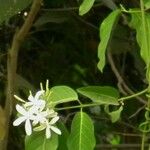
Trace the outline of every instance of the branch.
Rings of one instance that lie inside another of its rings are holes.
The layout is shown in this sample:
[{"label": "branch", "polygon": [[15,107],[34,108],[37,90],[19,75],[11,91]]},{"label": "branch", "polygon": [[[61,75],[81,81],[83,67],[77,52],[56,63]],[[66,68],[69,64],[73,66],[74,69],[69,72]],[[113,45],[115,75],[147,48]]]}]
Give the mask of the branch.
[{"label": "branch", "polygon": [[[60,12],[71,11],[75,11],[79,10],[79,7],[66,7],[62,8],[54,8],[42,9],[43,11],[48,12]],[[99,7],[105,5],[102,3],[98,3],[100,4],[96,4],[91,8],[94,8]]]},{"label": "branch", "polygon": [[13,38],[12,45],[10,49],[8,50],[7,67],[7,86],[5,106],[4,111],[5,109],[6,124],[5,122],[6,135],[0,146],[0,147],[2,150],[6,150],[7,148],[7,143],[8,139],[9,129],[10,116],[11,116],[14,105],[13,99],[14,99],[13,97],[15,89],[16,77],[17,63],[18,57],[18,53],[22,43],[26,37],[29,31],[32,26],[34,20],[36,16],[39,11],[41,6],[42,0],[34,0],[30,11],[28,16],[25,21],[23,25],[16,33]]},{"label": "branch", "polygon": [[[118,85],[117,83],[119,89],[122,94],[127,95],[129,94],[134,95],[135,94],[128,86],[125,82],[118,70],[115,65],[111,52],[110,51],[108,52],[107,53],[108,60],[112,69],[112,70],[114,73],[118,81]],[[146,101],[142,99],[142,98],[138,96],[138,97],[135,98],[138,99],[141,103],[146,104]]]}]

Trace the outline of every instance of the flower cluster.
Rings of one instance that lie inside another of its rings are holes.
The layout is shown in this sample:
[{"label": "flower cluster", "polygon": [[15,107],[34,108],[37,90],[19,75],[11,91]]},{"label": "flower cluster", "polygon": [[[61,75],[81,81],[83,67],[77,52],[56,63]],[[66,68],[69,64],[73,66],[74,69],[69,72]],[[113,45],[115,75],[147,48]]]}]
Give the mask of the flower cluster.
[{"label": "flower cluster", "polygon": [[[45,100],[41,99],[41,97],[44,93],[44,91],[42,90],[36,93],[34,97],[33,96],[30,92],[30,94],[28,98],[28,102],[26,102],[22,100],[24,103],[21,105],[17,104],[16,107],[17,112],[18,110],[19,116],[13,123],[14,126],[17,126],[24,122],[25,122],[25,130],[27,135],[31,135],[32,134],[32,130],[37,131],[41,131],[45,129],[46,131],[46,138],[50,138],[51,136],[51,130],[56,133],[60,135],[61,133],[61,132],[57,127],[56,129],[55,123],[59,120],[59,116],[58,116],[57,112],[56,112],[52,109],[47,108]],[[14,96],[18,99],[20,100],[22,99],[17,96]]]}]

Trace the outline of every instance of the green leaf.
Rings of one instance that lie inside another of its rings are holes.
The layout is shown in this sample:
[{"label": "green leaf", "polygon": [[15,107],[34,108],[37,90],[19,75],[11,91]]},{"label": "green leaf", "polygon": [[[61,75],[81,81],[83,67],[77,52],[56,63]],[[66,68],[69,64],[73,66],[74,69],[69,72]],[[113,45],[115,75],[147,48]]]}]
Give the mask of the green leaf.
[{"label": "green leaf", "polygon": [[32,1],[33,0],[0,0],[0,23],[2,23],[4,21],[8,21],[10,17],[14,16],[15,15],[19,12],[26,8]]},{"label": "green leaf", "polygon": [[50,150],[48,149],[56,150],[58,146],[58,135],[57,135],[54,133],[52,133],[52,137],[50,139],[46,139],[45,132],[35,132],[30,136],[26,136],[25,143],[25,150]]},{"label": "green leaf", "polygon": [[112,136],[110,140],[109,141],[110,144],[113,145],[117,145],[121,143],[121,137],[118,135],[110,135]]},{"label": "green leaf", "polygon": [[34,24],[33,26],[38,27],[39,27],[48,23],[62,23],[66,21],[69,17],[69,14],[66,12],[45,12],[47,13],[43,13]]},{"label": "green leaf", "polygon": [[59,136],[59,146],[57,150],[68,150],[67,145],[67,141],[69,134],[69,133],[66,127],[63,123],[59,123],[58,126],[59,129],[61,130],[62,134],[63,135]]},{"label": "green leaf", "polygon": [[48,99],[47,99],[49,104],[52,105],[56,105],[62,103],[73,101],[77,100],[78,99],[78,95],[77,94],[74,90],[67,86],[54,86],[56,87],[52,87],[50,90],[50,94],[51,93]]},{"label": "green leaf", "polygon": [[111,14],[109,14],[105,19],[100,26],[100,39],[101,39],[100,43],[98,47],[98,58],[100,59],[98,63],[98,67],[101,72],[102,72],[105,65],[105,55],[108,44],[111,37],[112,32],[114,28],[114,26],[117,22],[118,19],[121,12],[119,9],[114,10]]},{"label": "green leaf", "polygon": [[71,129],[71,133],[68,139],[68,150],[93,150],[95,146],[96,142],[95,141],[94,132],[94,128],[93,123],[89,116],[85,113],[81,111],[82,112],[77,113],[74,118],[72,122]]},{"label": "green leaf", "polygon": [[119,93],[115,88],[107,86],[88,86],[86,87],[82,87],[76,90],[79,92],[79,93],[89,98],[94,102],[100,103],[103,104],[107,104],[118,105],[119,103],[118,104]]},{"label": "green leaf", "polygon": [[[132,28],[136,29],[136,35],[137,41],[141,49],[140,51],[141,55],[141,57],[142,57],[144,61],[147,66],[148,67],[150,63],[150,41],[149,43],[150,39],[150,14],[147,14],[146,12],[145,17],[145,27],[144,27],[143,26],[142,22],[142,18],[141,14],[138,14],[134,13],[130,15],[132,16],[132,18],[130,23],[131,27],[134,27]],[[145,28],[146,33],[144,32],[144,28]]]},{"label": "green leaf", "polygon": [[79,15],[81,15],[81,16],[87,13],[92,7],[95,1],[96,0],[83,0],[83,1],[79,8]]},{"label": "green leaf", "polygon": [[120,118],[121,113],[123,109],[122,105],[121,107],[120,105],[119,109],[111,112],[109,110],[109,106],[107,105],[106,104],[105,109],[106,113],[111,117],[111,120],[113,123],[119,120]]},{"label": "green leaf", "polygon": [[150,7],[150,1],[148,0],[144,0],[144,5],[146,9],[149,9]]}]

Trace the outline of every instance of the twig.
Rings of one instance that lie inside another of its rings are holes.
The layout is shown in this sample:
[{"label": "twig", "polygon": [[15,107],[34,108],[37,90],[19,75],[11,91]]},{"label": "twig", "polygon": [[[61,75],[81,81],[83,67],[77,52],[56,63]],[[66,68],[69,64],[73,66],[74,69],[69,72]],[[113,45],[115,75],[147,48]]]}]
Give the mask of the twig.
[{"label": "twig", "polygon": [[[130,148],[140,148],[141,146],[141,144],[136,143],[138,144],[136,144],[129,143],[125,144],[119,144],[115,145],[107,144],[102,144],[96,145],[96,148],[99,149],[114,148],[124,148],[122,149],[127,148],[125,149]],[[145,144],[145,148],[148,148],[149,146],[149,144]]]},{"label": "twig", "polygon": [[10,49],[8,50],[7,67],[7,93],[6,97],[5,106],[4,111],[5,109],[6,123],[5,127],[6,131],[6,135],[3,141],[1,146],[0,147],[2,147],[1,150],[6,150],[7,148],[7,143],[8,139],[9,129],[10,116],[11,116],[14,103],[13,100],[14,99],[13,97],[15,89],[15,84],[16,74],[17,66],[18,52],[20,48],[22,43],[27,35],[27,34],[32,26],[34,20],[37,14],[38,13],[41,6],[42,0],[34,0],[30,10],[29,14],[20,30],[17,31],[13,38],[12,45]]},{"label": "twig", "polygon": [[138,109],[135,113],[130,116],[129,119],[133,118],[134,117],[138,114],[141,112],[139,111],[142,111],[146,106],[146,104],[144,105]]},{"label": "twig", "polygon": [[[74,11],[79,10],[79,7],[66,7],[62,8],[55,8],[43,9],[41,10],[48,12],[59,12],[70,11]],[[96,8],[97,7],[105,5],[102,3],[98,3],[100,4],[96,4],[91,8]]]},{"label": "twig", "polygon": [[76,19],[90,27],[98,31],[99,31],[99,28],[93,24],[83,19],[83,18],[76,15],[74,15]]},{"label": "twig", "polygon": [[[111,53],[109,49],[109,53],[108,51],[107,54],[108,60],[112,69],[112,70],[114,73],[118,81],[118,85],[117,83],[119,89],[122,94],[126,95],[131,94],[131,95],[135,94],[127,85],[121,75],[116,67]],[[142,99],[142,98],[138,96],[138,97],[135,98],[138,99],[141,103],[146,104],[146,101]]]}]

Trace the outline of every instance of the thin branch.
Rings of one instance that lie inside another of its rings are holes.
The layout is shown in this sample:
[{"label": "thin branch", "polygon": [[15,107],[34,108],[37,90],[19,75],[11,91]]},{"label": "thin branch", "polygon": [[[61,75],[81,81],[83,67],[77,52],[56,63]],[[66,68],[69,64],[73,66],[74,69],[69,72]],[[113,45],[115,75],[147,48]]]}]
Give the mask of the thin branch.
[{"label": "thin branch", "polygon": [[99,28],[90,22],[87,21],[83,19],[83,18],[76,15],[74,15],[76,19],[90,27],[98,31],[99,31]]},{"label": "thin branch", "polygon": [[[113,148],[122,148],[124,149],[127,148],[125,149],[130,148],[140,148],[141,146],[141,144],[136,143],[138,144],[134,143],[136,144],[132,143],[134,144],[130,143],[126,143],[128,144],[119,144],[115,145],[107,144],[102,144],[96,145],[96,148],[100,149]],[[148,148],[149,146],[149,144],[145,144],[145,148]]]},{"label": "thin branch", "polygon": [[[121,93],[125,95],[131,94],[131,95],[135,94],[128,86],[125,82],[123,78],[119,72],[116,66],[115,65],[111,52],[110,51],[108,52],[107,53],[108,60],[112,69],[112,70],[114,73],[118,81],[118,87]],[[142,99],[142,98],[138,96],[138,97],[135,98],[138,99],[141,103],[146,104],[146,101]]]},{"label": "thin branch", "polygon": [[144,105],[138,109],[135,113],[130,116],[129,119],[130,119],[138,115],[146,106],[146,104]]},{"label": "thin branch", "polygon": [[34,20],[37,14],[38,13],[41,6],[42,0],[34,0],[30,10],[29,14],[24,23],[22,27],[18,30],[17,31],[13,38],[12,45],[10,49],[8,50],[7,67],[7,93],[6,97],[5,106],[4,111],[5,109],[6,123],[5,127],[6,131],[6,135],[1,145],[0,146],[2,150],[6,150],[7,148],[8,135],[10,118],[14,104],[13,99],[14,99],[13,97],[15,89],[16,72],[17,68],[18,52],[20,48],[22,43],[27,35],[29,31],[32,26]]},{"label": "thin branch", "polygon": [[[66,7],[62,8],[55,8],[43,9],[41,10],[48,12],[59,12],[70,11],[74,11],[79,10],[79,7]],[[105,5],[102,3],[98,3],[100,4],[96,4],[91,8],[94,8],[99,7]]]}]

